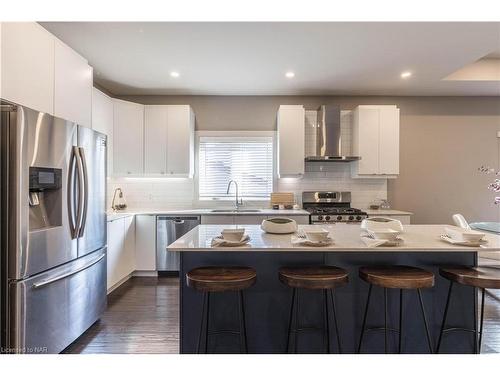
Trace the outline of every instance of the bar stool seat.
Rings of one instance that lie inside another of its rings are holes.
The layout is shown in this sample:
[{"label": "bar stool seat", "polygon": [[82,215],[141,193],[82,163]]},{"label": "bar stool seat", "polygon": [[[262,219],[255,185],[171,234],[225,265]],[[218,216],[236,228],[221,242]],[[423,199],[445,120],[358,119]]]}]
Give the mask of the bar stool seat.
[{"label": "bar stool seat", "polygon": [[212,267],[199,267],[188,272],[186,276],[186,281],[188,286],[200,291],[205,292],[239,291],[251,287],[256,281],[256,271],[249,267],[242,267],[238,266],[230,267]]},{"label": "bar stool seat", "polygon": [[414,289],[429,288],[434,286],[434,275],[433,273],[420,268],[408,266],[394,265],[396,266],[371,266],[361,267],[359,270],[359,277],[368,283],[385,288],[406,289]]},{"label": "bar stool seat", "polygon": [[[256,283],[256,272],[253,268],[240,266],[212,266],[208,267],[201,267],[190,270],[186,275],[186,282],[188,286],[203,293],[202,316],[198,339],[197,352],[200,353],[203,346],[204,353],[208,353],[208,336],[222,333],[239,335],[240,339],[240,350],[243,354],[248,352],[246,334],[245,310],[244,305],[243,291]],[[236,292],[238,296],[238,305],[239,331],[226,330],[222,331],[212,331],[208,328],[210,327],[211,293]]]},{"label": "bar stool seat", "polygon": [[[450,267],[444,267],[439,270],[440,275],[450,281],[449,289],[436,350],[439,353],[444,334],[455,331],[462,331],[474,334],[474,353],[480,354],[483,335],[484,310],[485,300],[485,289],[500,289],[500,269],[491,267],[479,267],[454,266]],[[475,292],[474,296],[473,311],[473,329],[465,327],[447,327],[446,324],[453,286],[455,283],[467,286],[473,287]],[[481,300],[479,330],[478,328],[477,313],[478,315],[476,291],[478,287],[481,291]]]},{"label": "bar stool seat", "polygon": [[481,288],[500,289],[500,269],[489,267],[466,267],[461,266],[457,267],[451,267],[441,268],[439,272],[441,276],[449,280],[461,284]]},{"label": "bar stool seat", "polygon": [[330,266],[314,266],[312,267],[284,267],[279,270],[279,277],[280,281],[291,288],[314,289],[331,289],[348,283],[348,272],[338,267]]}]

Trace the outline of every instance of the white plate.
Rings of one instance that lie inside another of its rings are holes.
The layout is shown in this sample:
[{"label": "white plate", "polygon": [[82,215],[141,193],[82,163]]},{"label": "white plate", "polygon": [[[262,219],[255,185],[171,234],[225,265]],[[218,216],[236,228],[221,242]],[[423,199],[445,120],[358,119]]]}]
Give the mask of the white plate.
[{"label": "white plate", "polygon": [[477,247],[488,242],[487,240],[482,240],[474,242],[459,241],[455,241],[452,239],[447,235],[441,235],[440,238],[444,241],[448,243],[456,245],[473,247]]},{"label": "white plate", "polygon": [[292,243],[295,245],[303,246],[320,247],[325,246],[332,245],[334,242],[333,238],[329,237],[324,241],[313,241],[306,239],[302,233],[302,235],[298,234],[300,235],[296,236],[292,239]]},{"label": "white plate", "polygon": [[234,247],[241,246],[247,244],[250,240],[250,239],[249,235],[244,235],[241,241],[230,241],[224,240],[224,239],[221,234],[220,236],[214,237],[211,244],[214,248],[215,246],[228,247]]}]

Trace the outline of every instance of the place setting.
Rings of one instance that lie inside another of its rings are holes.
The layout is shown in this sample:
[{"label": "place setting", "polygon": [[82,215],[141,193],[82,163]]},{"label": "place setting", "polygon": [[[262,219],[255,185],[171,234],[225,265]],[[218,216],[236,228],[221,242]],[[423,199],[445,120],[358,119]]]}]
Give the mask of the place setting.
[{"label": "place setting", "polygon": [[299,230],[292,236],[292,241],[291,241],[294,246],[302,246],[319,247],[328,246],[334,244],[334,241],[329,231],[323,228],[315,228],[310,228]]},{"label": "place setting", "polygon": [[362,242],[368,247],[389,246],[389,247],[402,245],[404,241],[400,236],[403,231],[402,223],[398,220],[389,218],[379,217],[375,217],[371,218],[368,218],[362,221],[361,228],[362,232],[361,237]]},{"label": "place setting", "polygon": [[445,227],[445,234],[440,235],[441,240],[450,244],[460,246],[477,247],[481,247],[489,242],[484,238],[486,236],[485,233],[471,229],[466,228],[454,227]]},{"label": "place setting", "polygon": [[217,236],[213,237],[211,241],[211,247],[234,247],[249,246],[248,243],[250,240],[250,236],[245,233],[245,228],[238,228],[236,229],[223,229],[221,233]]}]

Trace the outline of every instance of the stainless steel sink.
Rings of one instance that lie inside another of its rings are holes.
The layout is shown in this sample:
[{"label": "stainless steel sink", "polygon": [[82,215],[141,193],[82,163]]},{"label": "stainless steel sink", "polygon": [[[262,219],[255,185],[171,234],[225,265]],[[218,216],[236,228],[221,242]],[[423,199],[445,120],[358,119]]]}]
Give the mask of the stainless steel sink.
[{"label": "stainless steel sink", "polygon": [[261,212],[261,210],[259,209],[214,209],[210,211],[216,213],[244,213],[257,212]]}]

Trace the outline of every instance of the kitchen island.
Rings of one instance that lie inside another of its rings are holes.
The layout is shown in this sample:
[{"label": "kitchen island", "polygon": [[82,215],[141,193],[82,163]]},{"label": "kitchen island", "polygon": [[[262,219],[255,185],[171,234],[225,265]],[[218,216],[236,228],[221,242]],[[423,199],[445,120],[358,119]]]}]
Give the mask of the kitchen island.
[{"label": "kitchen island", "polygon": [[[368,284],[358,278],[358,267],[365,265],[409,265],[427,269],[436,275],[435,287],[422,291],[431,337],[434,343],[437,339],[444,310],[449,282],[438,275],[439,267],[445,265],[476,265],[478,251],[500,251],[500,235],[486,234],[487,243],[479,247],[456,246],[443,241],[439,236],[444,233],[445,225],[406,225],[401,237],[404,241],[400,246],[368,248],[360,238],[361,231],[359,225],[338,225],[323,226],[329,230],[334,243],[325,247],[307,247],[294,245],[292,235],[278,235],[266,234],[257,225],[239,226],[245,228],[252,239],[247,245],[235,248],[211,246],[211,240],[225,228],[237,226],[200,225],[169,246],[167,251],[181,251],[180,336],[180,353],[195,353],[202,312],[202,297],[200,293],[186,286],[185,276],[188,271],[196,267],[212,265],[216,266],[235,265],[253,267],[257,272],[257,283],[245,292],[245,301],[248,349],[250,353],[285,353],[291,297],[291,290],[278,281],[278,269],[283,266],[334,265],[346,269],[349,273],[349,284],[336,290],[336,303],[343,353],[354,353],[358,342],[368,289]],[[413,290],[404,293],[404,331],[402,349],[404,353],[428,353],[421,313],[418,308],[418,297]],[[212,298],[210,322],[211,329],[234,329],[238,326],[236,293],[219,293]],[[449,312],[448,324],[474,327],[474,301],[476,294],[472,288],[459,286],[455,290]],[[314,291],[300,291],[300,325],[319,326],[323,324],[323,306],[321,293]],[[473,348],[473,335],[468,333],[451,333],[443,341],[441,353],[471,353]],[[298,353],[324,353],[323,336],[321,332],[303,331],[297,341]],[[238,337],[229,335],[213,335],[208,342],[212,352],[224,353],[239,352]],[[370,306],[368,326],[379,326],[383,324],[383,292],[381,288],[374,288]],[[362,353],[383,353],[384,334],[380,332],[366,333]],[[388,290],[388,326],[397,327],[399,316],[399,290]],[[389,347],[391,352],[397,351],[398,333],[390,333]]]}]

